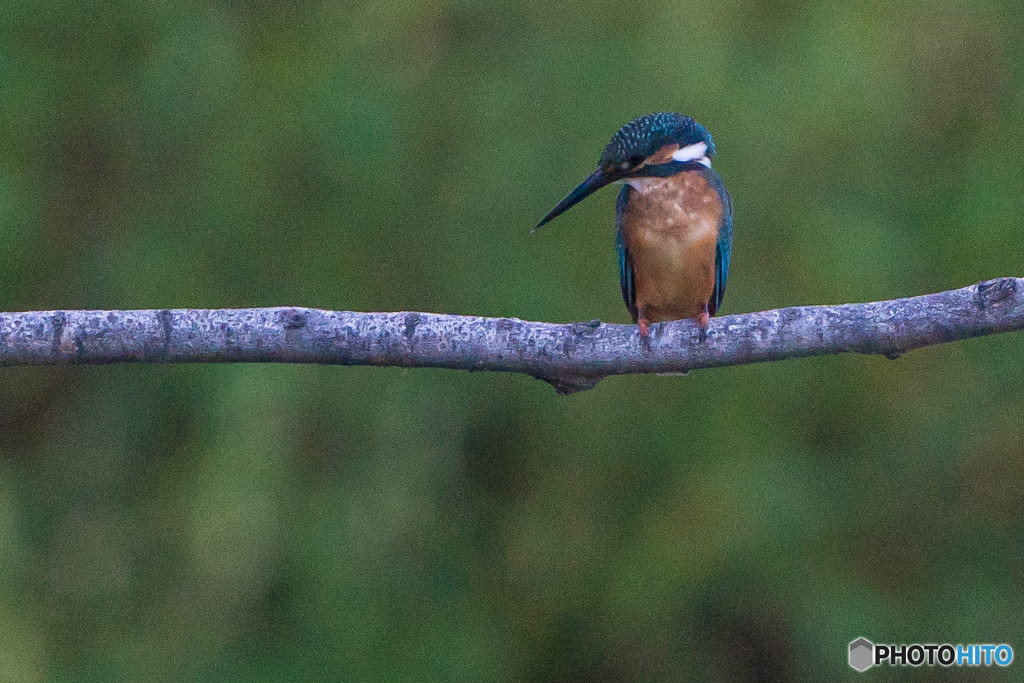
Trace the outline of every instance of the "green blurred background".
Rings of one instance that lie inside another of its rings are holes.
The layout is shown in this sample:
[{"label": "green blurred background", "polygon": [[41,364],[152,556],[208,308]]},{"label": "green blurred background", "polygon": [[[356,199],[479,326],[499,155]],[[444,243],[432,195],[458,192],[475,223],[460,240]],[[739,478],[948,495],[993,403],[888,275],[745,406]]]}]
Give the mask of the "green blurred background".
[{"label": "green blurred background", "polygon": [[[1024,658],[1024,335],[1010,334],[922,350],[902,358],[834,357],[696,372],[685,378],[617,377],[567,399],[530,377],[445,371],[291,366],[131,366],[0,369],[0,678],[7,680],[672,681],[816,681],[856,675],[846,664],[848,641],[1008,643]],[[1019,1],[711,2],[231,1],[197,2],[8,0],[0,11],[0,309],[301,306],[353,310],[417,310],[555,321],[629,321],[619,293],[613,237],[614,190],[606,190],[534,235],[529,228],[593,169],[607,138],[634,116],[667,109],[692,114],[715,134],[718,169],[735,198],[735,249],[724,313],[909,296],[1024,273],[1024,9]],[[1023,660],[1004,670],[901,669],[866,674],[912,680],[1020,680]]]}]

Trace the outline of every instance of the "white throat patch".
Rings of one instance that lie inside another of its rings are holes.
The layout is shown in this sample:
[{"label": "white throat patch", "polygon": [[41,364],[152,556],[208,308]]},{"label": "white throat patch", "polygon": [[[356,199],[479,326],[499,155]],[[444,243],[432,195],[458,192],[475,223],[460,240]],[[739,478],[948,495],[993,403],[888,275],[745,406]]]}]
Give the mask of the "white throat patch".
[{"label": "white throat patch", "polygon": [[664,181],[664,178],[652,177],[639,177],[635,178],[629,178],[617,182],[629,185],[639,192],[642,193],[646,193],[651,187],[653,185]]},{"label": "white throat patch", "polygon": [[699,142],[679,149],[672,154],[673,160],[680,162],[696,161],[701,164],[710,168],[711,164],[709,157],[706,156],[707,146],[706,142]]}]

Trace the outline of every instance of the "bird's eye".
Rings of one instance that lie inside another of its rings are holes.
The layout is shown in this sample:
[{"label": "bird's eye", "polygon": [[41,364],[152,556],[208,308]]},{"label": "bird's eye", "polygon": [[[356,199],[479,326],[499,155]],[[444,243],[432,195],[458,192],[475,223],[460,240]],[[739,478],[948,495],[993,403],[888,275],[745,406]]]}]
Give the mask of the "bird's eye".
[{"label": "bird's eye", "polygon": [[632,155],[629,159],[625,161],[620,165],[622,170],[627,170],[634,169],[640,166],[643,162],[645,158],[643,155]]}]

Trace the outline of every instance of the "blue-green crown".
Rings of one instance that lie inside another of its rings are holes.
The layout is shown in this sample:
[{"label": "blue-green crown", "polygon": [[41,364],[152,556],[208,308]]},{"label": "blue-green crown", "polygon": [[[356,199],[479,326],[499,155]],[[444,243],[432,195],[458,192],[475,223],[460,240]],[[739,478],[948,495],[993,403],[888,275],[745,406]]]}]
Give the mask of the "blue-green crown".
[{"label": "blue-green crown", "polygon": [[616,165],[649,157],[667,144],[678,144],[681,148],[704,141],[708,146],[706,153],[708,157],[714,156],[715,150],[710,133],[700,124],[690,117],[675,113],[653,113],[638,118],[626,124],[614,135],[602,153],[600,161],[601,166]]}]

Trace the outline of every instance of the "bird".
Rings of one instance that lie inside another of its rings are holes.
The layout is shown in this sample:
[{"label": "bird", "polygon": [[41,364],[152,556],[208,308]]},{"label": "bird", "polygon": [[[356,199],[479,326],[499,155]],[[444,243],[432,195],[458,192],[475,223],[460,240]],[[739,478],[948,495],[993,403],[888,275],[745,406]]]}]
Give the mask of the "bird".
[{"label": "bird", "polygon": [[622,183],[616,205],[616,239],[622,296],[634,324],[638,324],[642,340],[649,343],[651,323],[672,320],[695,319],[703,342],[710,318],[720,310],[724,296],[732,249],[733,210],[731,197],[710,161],[717,150],[707,129],[689,116],[664,111],[635,118],[615,133],[603,151],[596,170],[555,206],[535,227],[539,228],[607,184]]}]

